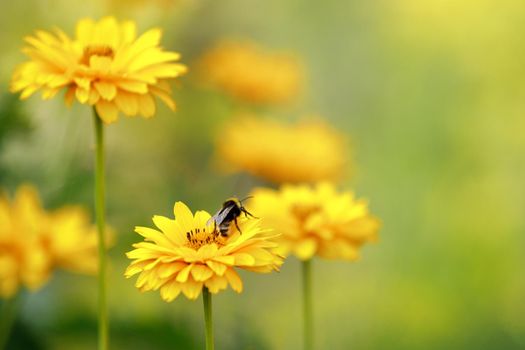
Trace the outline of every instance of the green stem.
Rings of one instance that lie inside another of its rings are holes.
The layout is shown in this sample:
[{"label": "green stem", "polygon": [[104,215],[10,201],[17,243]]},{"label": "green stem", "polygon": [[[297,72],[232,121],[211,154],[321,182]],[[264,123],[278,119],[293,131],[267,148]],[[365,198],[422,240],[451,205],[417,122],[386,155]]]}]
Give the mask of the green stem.
[{"label": "green stem", "polygon": [[212,301],[211,294],[206,286],[203,289],[203,294],[204,314],[205,318],[206,338],[206,350],[214,350],[213,329],[212,306]]},{"label": "green stem", "polygon": [[94,123],[96,142],[95,179],[95,212],[98,235],[99,269],[98,278],[98,307],[99,311],[98,334],[98,350],[107,350],[109,341],[108,326],[107,298],[106,279],[106,268],[105,225],[105,164],[104,141],[104,131],[103,124],[95,109],[93,109],[94,113]]},{"label": "green stem", "polygon": [[18,311],[20,305],[21,293],[18,294],[8,299],[3,302],[1,315],[0,322],[0,349],[6,349],[11,331],[16,319]]},{"label": "green stem", "polygon": [[302,276],[303,298],[303,324],[304,350],[313,350],[313,341],[314,337],[313,330],[312,303],[312,277],[311,268],[312,260],[307,260],[302,262]]}]

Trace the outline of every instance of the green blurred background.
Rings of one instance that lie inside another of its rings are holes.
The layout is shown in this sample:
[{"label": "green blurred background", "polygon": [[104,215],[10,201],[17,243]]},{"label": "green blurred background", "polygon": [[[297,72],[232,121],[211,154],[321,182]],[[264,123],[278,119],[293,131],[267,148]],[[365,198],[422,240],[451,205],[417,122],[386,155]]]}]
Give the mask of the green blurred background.
[{"label": "green blurred background", "polygon": [[[525,100],[525,1],[468,0],[282,1],[211,0],[117,1],[25,0],[0,4],[0,83],[5,94],[0,105],[0,185],[11,192],[23,181],[38,185],[48,209],[75,202],[92,208],[92,122],[89,108],[77,105],[67,110],[60,99],[43,102],[36,96],[21,104],[6,91],[13,67],[24,59],[20,51],[23,37],[37,29],[62,28],[71,35],[78,18],[110,14],[137,21],[141,32],[155,25],[164,28],[163,46],[181,53],[189,68],[204,50],[221,38],[250,38],[270,48],[294,51],[303,58],[309,73],[303,96],[291,106],[268,109],[271,114],[285,118],[317,113],[350,136],[355,167],[340,187],[355,188],[358,195],[369,198],[372,211],[384,221],[379,243],[365,247],[358,263],[315,261],[315,317],[318,349],[525,349]],[[217,171],[213,162],[215,130],[232,116],[233,102],[219,93],[202,87],[190,70],[174,93],[180,110],[174,115],[162,106],[154,120],[124,119],[108,128],[108,217],[118,234],[118,244],[112,248],[109,290],[113,349],[203,349],[202,304],[181,298],[167,305],[156,292],[142,294],[122,274],[128,262],[124,254],[141,237],[133,232],[134,225],[150,225],[152,214],[170,215],[173,202],[182,199],[194,209],[215,210],[224,198],[233,195],[243,196],[259,183],[246,175],[225,175]],[[246,289],[240,296],[229,290],[214,298],[217,349],[300,349],[301,343],[299,264],[290,258],[279,273],[270,276],[242,274]],[[11,340],[12,349],[93,349],[96,345],[96,278],[59,273],[37,294],[26,295],[23,310]]]}]

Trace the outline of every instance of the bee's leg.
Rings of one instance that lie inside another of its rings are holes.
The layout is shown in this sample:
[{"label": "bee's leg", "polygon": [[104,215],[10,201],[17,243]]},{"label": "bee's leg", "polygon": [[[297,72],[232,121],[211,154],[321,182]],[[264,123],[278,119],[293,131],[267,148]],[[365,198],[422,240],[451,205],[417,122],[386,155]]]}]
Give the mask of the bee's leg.
[{"label": "bee's leg", "polygon": [[242,232],[239,226],[238,225],[237,218],[235,218],[234,221],[236,227],[240,234],[242,234]]},{"label": "bee's leg", "polygon": [[250,217],[258,219],[256,218],[258,217],[256,217],[251,213],[248,211],[243,207],[242,209],[241,209],[243,213],[244,213],[246,217]]}]

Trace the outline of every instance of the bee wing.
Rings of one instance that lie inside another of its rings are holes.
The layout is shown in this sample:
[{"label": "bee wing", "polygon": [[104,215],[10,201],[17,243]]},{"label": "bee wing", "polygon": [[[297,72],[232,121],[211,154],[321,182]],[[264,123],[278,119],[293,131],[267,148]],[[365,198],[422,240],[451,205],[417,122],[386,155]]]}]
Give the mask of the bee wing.
[{"label": "bee wing", "polygon": [[230,206],[222,208],[207,221],[206,225],[208,225],[214,222],[218,225],[220,225],[224,220],[229,213],[234,207],[233,206]]}]

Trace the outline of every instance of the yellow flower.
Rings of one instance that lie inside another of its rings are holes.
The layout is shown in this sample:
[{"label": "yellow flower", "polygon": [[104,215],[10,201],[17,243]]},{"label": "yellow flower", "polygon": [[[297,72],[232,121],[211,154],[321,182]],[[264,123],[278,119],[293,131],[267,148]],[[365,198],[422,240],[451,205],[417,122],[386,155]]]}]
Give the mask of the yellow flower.
[{"label": "yellow flower", "polygon": [[[67,206],[57,210],[49,215],[52,223],[43,235],[43,239],[54,266],[73,272],[88,274],[95,274],[98,269],[98,263],[97,246],[98,238],[96,228],[92,225],[84,208],[77,206]],[[107,227],[108,242],[112,239],[113,231]]]},{"label": "yellow flower", "polygon": [[43,285],[49,277],[50,271],[50,259],[40,239],[40,225],[48,226],[48,219],[40,206],[33,188],[21,186],[11,204],[5,196],[0,197],[0,297],[9,298],[16,294],[21,284],[34,291]]},{"label": "yellow flower", "polygon": [[321,180],[334,180],[340,178],[343,172],[346,160],[344,137],[338,132],[319,120],[300,122],[296,124],[288,124],[280,122],[245,116],[229,122],[219,131],[216,148],[219,158],[226,163],[225,169],[236,171],[245,171],[251,174],[276,183],[293,182],[313,182]]},{"label": "yellow flower", "polygon": [[283,258],[269,251],[277,245],[274,244],[275,235],[261,229],[257,219],[239,218],[240,233],[233,224],[227,237],[221,236],[212,224],[207,224],[211,215],[204,211],[197,211],[194,216],[189,208],[181,202],[176,202],[174,208],[175,220],[160,216],[154,216],[153,221],[159,230],[143,227],[136,227],[135,231],[145,238],[145,242],[134,244],[135,249],[126,254],[133,261],[124,274],[129,278],[140,272],[135,286],[142,291],[159,290],[163,300],[169,302],[175,299],[181,292],[189,299],[197,299],[204,285],[212,293],[217,293],[229,286],[239,294],[244,286],[234,267],[261,273],[267,273],[279,269]]},{"label": "yellow flower", "polygon": [[33,290],[40,288],[49,278],[54,268],[61,268],[82,273],[95,273],[97,266],[97,240],[94,229],[89,223],[88,218],[84,210],[79,207],[66,207],[50,213],[46,212],[42,207],[36,190],[32,187],[26,185],[19,188],[12,203],[5,197],[0,197],[0,297],[8,298],[13,296],[23,286]]},{"label": "yellow flower", "polygon": [[282,53],[271,53],[251,42],[244,42],[222,41],[205,53],[200,62],[201,71],[204,79],[235,97],[248,102],[258,104],[272,104],[288,102],[296,96],[301,87],[304,77],[303,67],[296,57]]},{"label": "yellow flower", "polygon": [[11,82],[11,92],[21,92],[21,99],[27,98],[40,89],[43,99],[50,99],[64,89],[66,104],[71,104],[75,99],[81,103],[94,106],[102,120],[106,123],[117,121],[119,110],[128,116],[142,115],[147,118],[155,115],[156,105],[154,97],[160,98],[170,109],[175,110],[168,80],[179,76],[187,70],[185,66],[174,62],[180,58],[179,53],[164,51],[159,45],[162,33],[160,29],[151,29],[137,38],[135,23],[130,21],[118,22],[114,17],[106,17],[96,22],[90,19],[80,20],[76,27],[76,37],[72,39],[59,29],[55,29],[53,33],[38,30],[35,35],[24,38],[28,45],[22,51],[31,59],[22,64],[16,69]]},{"label": "yellow flower", "polygon": [[263,219],[263,227],[272,227],[282,233],[278,240],[279,245],[276,251],[284,255],[293,254],[302,260],[309,260],[315,255],[329,259],[337,259],[354,260],[358,258],[358,248],[366,242],[375,241],[380,224],[378,219],[369,214],[367,202],[363,200],[357,200],[351,192],[338,193],[332,184],[326,183],[320,183],[313,187],[305,185],[285,185],[279,191],[268,189],[257,189],[252,192],[253,199],[249,203],[250,211]]}]

